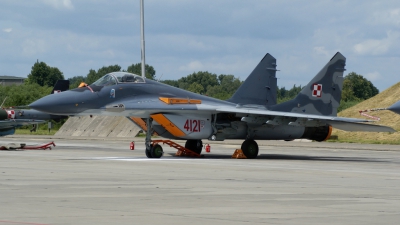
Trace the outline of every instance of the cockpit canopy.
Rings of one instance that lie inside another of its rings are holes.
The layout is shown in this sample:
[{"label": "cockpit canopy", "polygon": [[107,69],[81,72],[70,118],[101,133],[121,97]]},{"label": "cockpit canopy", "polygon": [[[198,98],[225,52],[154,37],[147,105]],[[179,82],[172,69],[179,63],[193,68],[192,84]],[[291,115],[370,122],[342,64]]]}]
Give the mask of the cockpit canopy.
[{"label": "cockpit canopy", "polygon": [[114,72],[105,75],[93,83],[92,85],[99,86],[108,86],[115,85],[119,83],[145,83],[145,80],[140,76],[135,74],[124,72]]}]

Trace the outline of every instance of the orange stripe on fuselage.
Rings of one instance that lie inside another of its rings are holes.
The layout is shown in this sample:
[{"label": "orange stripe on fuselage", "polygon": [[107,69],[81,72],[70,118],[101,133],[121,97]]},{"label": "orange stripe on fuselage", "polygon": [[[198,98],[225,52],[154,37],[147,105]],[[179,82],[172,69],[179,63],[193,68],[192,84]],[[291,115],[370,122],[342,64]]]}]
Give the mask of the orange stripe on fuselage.
[{"label": "orange stripe on fuselage", "polygon": [[147,132],[147,126],[145,122],[144,122],[142,118],[134,117],[130,117],[140,128],[146,132]]},{"label": "orange stripe on fuselage", "polygon": [[167,118],[162,114],[153,114],[155,115],[151,115],[151,119],[152,118],[159,124],[163,127],[169,132],[173,135],[177,137],[180,137],[185,135],[185,133],[181,130],[173,123]]},{"label": "orange stripe on fuselage", "polygon": [[160,100],[167,104],[201,104],[201,100],[193,99],[177,98],[173,98],[159,97],[159,101]]}]

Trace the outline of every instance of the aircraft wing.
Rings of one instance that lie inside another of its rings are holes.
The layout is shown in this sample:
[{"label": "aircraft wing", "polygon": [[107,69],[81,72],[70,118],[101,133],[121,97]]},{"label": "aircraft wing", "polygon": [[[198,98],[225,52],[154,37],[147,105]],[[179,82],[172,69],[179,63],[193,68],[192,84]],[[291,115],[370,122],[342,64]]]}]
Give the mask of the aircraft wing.
[{"label": "aircraft wing", "polygon": [[46,121],[44,120],[39,120],[23,119],[19,119],[11,120],[13,119],[9,119],[5,120],[0,120],[0,129],[5,128],[20,127],[22,126],[35,124],[39,123],[43,123]]},{"label": "aircraft wing", "polygon": [[[289,122],[289,125],[307,126],[307,124],[311,125],[316,124],[325,124],[330,125],[335,128],[347,131],[357,131],[380,132],[397,132],[393,128],[385,126],[369,124],[365,124],[368,122],[376,122],[374,121],[354,118],[338,117],[296,113],[265,110],[260,109],[244,108],[224,107],[222,108],[217,108],[216,111],[221,112],[241,114],[244,116],[269,116],[277,118],[290,118],[295,119],[295,122]],[[273,120],[269,123],[273,124],[275,122]],[[270,121],[266,121],[267,124]]]},{"label": "aircraft wing", "polygon": [[[204,101],[204,99],[201,104],[166,104],[153,99],[139,99],[143,102],[152,102],[152,104],[138,104],[138,99],[135,101],[129,101],[121,102],[125,106],[124,110],[131,111],[149,110],[153,113],[175,113],[179,114],[184,112],[187,113],[197,114],[218,113],[234,113],[243,117],[266,117],[265,123],[273,125],[288,125],[310,127],[329,125],[340,130],[351,131],[383,132],[397,132],[393,128],[380,125],[367,124],[375,121],[363,119],[330,116],[316,115],[312,114],[275,111],[265,109],[244,107],[236,107],[231,105],[223,104],[217,105],[213,102]],[[109,105],[110,111],[115,109],[116,105]]]}]

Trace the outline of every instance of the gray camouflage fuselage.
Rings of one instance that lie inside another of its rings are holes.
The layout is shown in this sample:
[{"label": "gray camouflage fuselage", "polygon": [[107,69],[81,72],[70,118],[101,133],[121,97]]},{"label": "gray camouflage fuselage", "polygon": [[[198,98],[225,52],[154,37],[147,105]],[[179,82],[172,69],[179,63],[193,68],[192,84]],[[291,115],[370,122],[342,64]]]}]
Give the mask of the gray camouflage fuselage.
[{"label": "gray camouflage fuselage", "polygon": [[151,127],[161,136],[173,139],[210,139],[214,140],[235,139],[261,139],[288,140],[300,138],[322,141],[329,137],[332,126],[346,130],[385,131],[393,131],[391,128],[358,123],[368,121],[357,119],[336,117],[341,95],[345,62],[345,57],[338,52],[317,75],[307,84],[296,98],[290,101],[276,105],[276,61],[271,55],[267,54],[234,95],[227,101],[220,100],[187,91],[151,80],[141,78],[136,75],[123,72],[117,72],[106,75],[88,87],[78,88],[55,95],[47,96],[31,104],[32,108],[52,114],[67,115],[108,115],[155,119]]}]

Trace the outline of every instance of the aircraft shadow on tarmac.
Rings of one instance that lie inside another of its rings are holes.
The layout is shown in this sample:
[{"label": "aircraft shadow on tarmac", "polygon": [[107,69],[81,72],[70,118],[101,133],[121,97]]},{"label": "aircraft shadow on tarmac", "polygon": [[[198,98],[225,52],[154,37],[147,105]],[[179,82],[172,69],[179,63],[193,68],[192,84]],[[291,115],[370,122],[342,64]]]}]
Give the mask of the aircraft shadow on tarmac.
[{"label": "aircraft shadow on tarmac", "polygon": [[[341,162],[375,162],[373,163],[379,162],[384,163],[393,162],[391,161],[371,158],[359,157],[345,157],[323,156],[316,156],[300,155],[296,155],[274,154],[259,154],[255,160],[287,160],[308,161],[327,161],[336,162],[334,161]],[[203,154],[205,159],[227,159],[231,158],[230,155],[216,154]],[[171,156],[175,156],[175,154],[167,154]],[[246,159],[249,160],[253,160],[255,159]]]},{"label": "aircraft shadow on tarmac", "polygon": [[274,154],[262,154],[257,157],[257,159],[279,160],[288,160],[309,161],[330,161],[335,162],[333,161],[343,162],[347,162],[345,161],[352,162],[391,162],[384,160],[371,158],[359,157],[346,157],[326,156],[318,156],[298,155],[294,155]]}]

